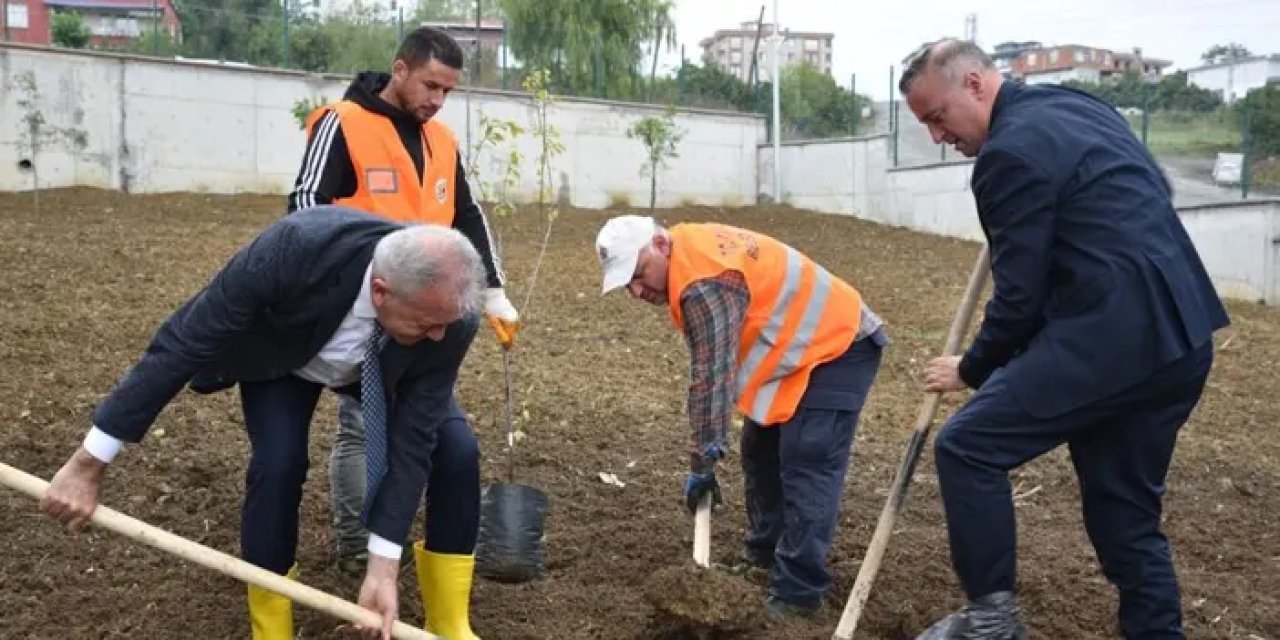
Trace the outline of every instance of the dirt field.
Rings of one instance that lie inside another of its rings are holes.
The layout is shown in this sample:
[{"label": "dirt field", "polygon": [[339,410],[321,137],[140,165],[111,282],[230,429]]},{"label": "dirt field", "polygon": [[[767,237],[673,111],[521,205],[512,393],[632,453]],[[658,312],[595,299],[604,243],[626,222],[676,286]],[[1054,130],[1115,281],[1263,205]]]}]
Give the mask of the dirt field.
[{"label": "dirt field", "polygon": [[[514,361],[519,421],[526,432],[517,477],[550,493],[546,580],[520,585],[476,582],[472,624],[486,640],[684,638],[659,620],[645,595],[645,581],[658,570],[682,564],[691,554],[692,522],[681,507],[687,350],[663,313],[616,296],[601,299],[592,241],[605,213],[567,210],[557,222],[531,305],[524,298],[542,228],[529,214],[500,221],[513,295],[528,324]],[[37,213],[30,194],[0,195],[0,362],[0,460],[48,479],[83,436],[93,406],[136,358],[159,322],[208,278],[233,251],[282,210],[284,198],[195,196],[130,197],[114,193],[76,190],[43,193]],[[1190,638],[1280,638],[1280,403],[1271,398],[1280,364],[1280,311],[1233,303],[1233,326],[1217,336],[1220,352],[1204,401],[1185,430],[1170,478],[1165,527],[1174,545]],[[804,626],[737,633],[733,638],[828,638],[855,575],[920,403],[919,362],[939,350],[978,245],[786,209],[729,210],[693,208],[659,212],[663,220],[718,219],[761,230],[793,244],[854,283],[886,319],[894,342],[860,426],[834,556],[837,587],[818,620]],[[102,530],[70,538],[39,514],[32,499],[0,489],[0,638],[248,638],[242,584]],[[127,448],[108,473],[103,503],[228,553],[238,554],[238,527],[247,445],[234,392],[202,397],[185,391],[163,414],[143,444]],[[1019,470],[1020,594],[1035,638],[1113,637],[1115,596],[1099,572],[1082,530],[1076,484],[1064,451]],[[860,629],[860,638],[908,638],[962,601],[949,561],[932,458],[926,453]],[[330,572],[326,457],[335,427],[335,402],[326,396],[312,429],[311,472],[305,496],[300,556],[303,581],[347,598],[355,595]],[[493,336],[485,327],[466,365],[460,392],[482,440],[486,482],[502,478],[501,361]],[[726,507],[713,517],[713,558],[732,562],[744,527],[740,476],[733,461],[723,473]],[[301,638],[346,638],[334,618],[300,608],[296,615]],[[402,616],[420,624],[421,610],[411,569],[403,574]],[[625,488],[601,482],[599,472],[615,473]]]}]

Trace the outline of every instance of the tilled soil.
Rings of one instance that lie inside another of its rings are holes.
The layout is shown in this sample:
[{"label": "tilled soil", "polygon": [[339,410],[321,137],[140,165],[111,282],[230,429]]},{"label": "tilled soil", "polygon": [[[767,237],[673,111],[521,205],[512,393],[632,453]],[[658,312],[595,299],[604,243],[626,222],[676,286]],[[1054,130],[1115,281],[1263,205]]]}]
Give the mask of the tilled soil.
[{"label": "tilled soil", "polygon": [[[592,241],[607,212],[568,210],[556,219],[533,296],[526,296],[544,227],[535,210],[498,220],[512,297],[527,322],[512,363],[520,441],[516,479],[550,495],[544,579],[519,585],[476,580],[472,624],[486,640],[693,638],[699,633],[671,617],[676,597],[698,597],[687,590],[693,526],[681,498],[687,424],[683,416],[688,351],[663,311],[616,296],[601,298]],[[48,480],[85,434],[92,407],[137,358],[158,323],[205,282],[232,252],[283,210],[283,197],[183,195],[141,197],[79,189],[41,193],[37,211],[31,194],[0,194],[0,362],[0,460]],[[1164,527],[1174,546],[1190,638],[1280,638],[1280,406],[1273,397],[1280,363],[1280,311],[1231,303],[1233,325],[1218,334],[1218,357],[1203,401],[1183,433],[1169,480]],[[763,231],[794,245],[858,287],[887,322],[893,341],[861,421],[831,562],[836,585],[816,619],[780,627],[765,625],[746,610],[747,628],[713,631],[727,638],[829,638],[862,559],[920,404],[920,362],[940,351],[978,245],[782,207],[694,208],[658,211],[662,221],[720,220]],[[0,638],[243,638],[249,635],[242,584],[115,534],[92,528],[73,538],[38,513],[33,499],[0,489]],[[108,472],[102,503],[226,553],[238,554],[239,514],[248,447],[234,392],[205,397],[183,391],[140,445],[128,447]],[[1017,471],[1020,595],[1034,638],[1115,637],[1115,593],[1102,576],[1082,528],[1077,487],[1066,452],[1057,451]],[[927,448],[858,632],[864,638],[907,639],[962,602],[950,563],[931,454]],[[337,407],[328,395],[315,416],[300,542],[301,580],[352,601],[357,587],[338,578],[331,567],[327,466]],[[464,366],[460,395],[481,437],[485,482],[505,482],[501,354],[486,327]],[[725,503],[713,516],[713,562],[735,565],[745,522],[740,476],[732,459],[722,473]],[[295,614],[300,638],[353,638],[333,617],[299,607]],[[422,611],[411,566],[402,573],[402,619],[421,624]],[[763,599],[759,584],[733,582],[747,598]],[[601,473],[614,474],[623,486],[602,481]],[[963,399],[946,400],[944,415]],[[726,596],[716,606],[742,604]]]}]

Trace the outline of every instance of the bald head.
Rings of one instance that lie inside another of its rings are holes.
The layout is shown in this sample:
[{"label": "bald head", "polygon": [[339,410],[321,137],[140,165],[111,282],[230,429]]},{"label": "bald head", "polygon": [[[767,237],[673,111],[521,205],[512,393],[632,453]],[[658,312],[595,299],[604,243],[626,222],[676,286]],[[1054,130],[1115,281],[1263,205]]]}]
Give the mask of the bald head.
[{"label": "bald head", "polygon": [[448,326],[480,309],[485,280],[485,272],[480,256],[472,244],[457,230],[437,225],[411,225],[386,235],[376,244],[371,267],[371,295],[379,322],[388,334],[402,344],[411,344],[423,339],[440,340]]},{"label": "bald head", "polygon": [[920,122],[927,126],[935,143],[951,144],[962,154],[969,157],[976,155],[988,136],[995,103],[1004,79],[987,55],[972,42],[953,39],[946,39],[929,46],[909,62],[899,84],[899,89],[906,97],[907,104]]},{"label": "bald head", "polygon": [[940,71],[948,80],[959,81],[965,74],[973,72],[998,74],[993,61],[983,50],[971,41],[948,38],[934,43],[910,61],[903,73],[898,86],[900,93],[908,95],[912,87],[927,70]]},{"label": "bald head", "polygon": [[379,241],[373,256],[372,275],[383,279],[391,291],[405,295],[414,295],[429,287],[445,285],[453,287],[458,295],[462,312],[466,313],[477,309],[484,280],[484,268],[478,253],[464,235],[454,229],[436,225],[413,225],[389,234]]}]

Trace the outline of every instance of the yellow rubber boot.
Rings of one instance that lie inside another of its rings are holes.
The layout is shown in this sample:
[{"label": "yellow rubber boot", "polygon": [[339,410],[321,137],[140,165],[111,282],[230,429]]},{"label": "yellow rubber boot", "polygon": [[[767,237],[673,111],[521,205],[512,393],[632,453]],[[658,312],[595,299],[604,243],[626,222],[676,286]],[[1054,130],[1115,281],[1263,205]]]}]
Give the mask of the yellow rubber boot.
[{"label": "yellow rubber boot", "polygon": [[469,624],[469,603],[475,562],[474,555],[444,554],[426,551],[419,540],[413,544],[417,576],[423,600],[427,631],[449,640],[480,640],[472,631]]},{"label": "yellow rubber boot", "polygon": [[[293,631],[292,603],[287,597],[254,585],[248,585],[248,604],[253,640],[293,640]],[[286,575],[288,579],[297,580],[297,565],[295,564]]]}]

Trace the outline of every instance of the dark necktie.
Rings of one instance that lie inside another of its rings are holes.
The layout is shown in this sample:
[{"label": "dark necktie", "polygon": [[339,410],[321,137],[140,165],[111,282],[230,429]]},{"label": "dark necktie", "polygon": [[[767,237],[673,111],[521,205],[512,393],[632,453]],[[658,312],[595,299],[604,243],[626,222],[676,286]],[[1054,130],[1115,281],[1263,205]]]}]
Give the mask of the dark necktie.
[{"label": "dark necktie", "polygon": [[370,511],[381,480],[385,474],[387,466],[387,424],[386,397],[379,360],[383,333],[381,326],[376,321],[366,346],[365,354],[361,366],[361,400],[365,430],[367,462],[366,495],[364,507],[364,519],[367,524]]}]

